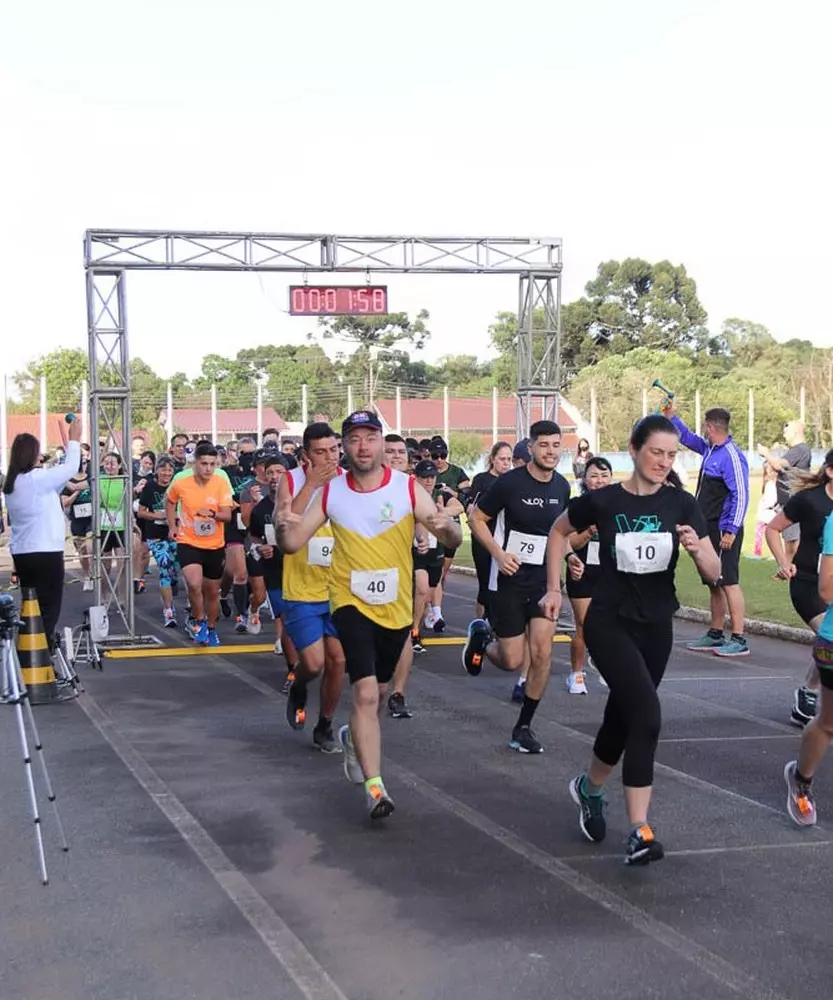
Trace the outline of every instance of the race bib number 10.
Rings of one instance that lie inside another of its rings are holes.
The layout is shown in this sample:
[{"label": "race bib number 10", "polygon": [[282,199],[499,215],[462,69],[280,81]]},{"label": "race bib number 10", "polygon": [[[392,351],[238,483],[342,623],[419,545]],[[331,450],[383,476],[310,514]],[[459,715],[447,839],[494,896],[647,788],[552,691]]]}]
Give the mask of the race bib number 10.
[{"label": "race bib number 10", "polygon": [[366,604],[375,606],[384,605],[394,602],[398,595],[398,570],[394,568],[382,570],[351,571],[350,587],[353,594]]},{"label": "race bib number 10", "polygon": [[522,563],[534,565],[543,565],[544,561],[548,537],[523,533],[514,530],[510,532],[506,547],[506,551],[517,556]]},{"label": "race bib number 10", "polygon": [[332,562],[332,556],[334,545],[334,540],[332,537],[320,536],[315,536],[308,542],[308,561],[310,565],[322,567],[330,567]]},{"label": "race bib number 10", "polygon": [[670,532],[624,532],[616,535],[615,545],[617,568],[621,572],[641,575],[662,572],[668,569],[673,553],[673,539]]}]

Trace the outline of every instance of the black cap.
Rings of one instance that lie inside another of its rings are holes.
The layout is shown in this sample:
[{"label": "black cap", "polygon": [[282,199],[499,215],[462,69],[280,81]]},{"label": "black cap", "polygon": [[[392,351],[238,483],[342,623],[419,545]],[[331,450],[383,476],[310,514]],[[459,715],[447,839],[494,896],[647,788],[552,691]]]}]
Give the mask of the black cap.
[{"label": "black cap", "polygon": [[350,414],[342,423],[342,437],[346,436],[350,430],[361,427],[365,427],[381,431],[383,430],[383,426],[377,414],[371,411],[365,410],[360,410]]},{"label": "black cap", "polygon": [[259,449],[254,452],[252,460],[252,465],[264,464],[267,458],[271,457],[272,453],[264,449]]},{"label": "black cap", "polygon": [[422,460],[415,465],[414,474],[419,478],[425,478],[436,477],[438,474],[438,469],[434,462],[430,460]]},{"label": "black cap", "polygon": [[528,464],[532,459],[528,438],[524,438],[518,441],[514,447],[512,456],[513,460],[522,460]]}]

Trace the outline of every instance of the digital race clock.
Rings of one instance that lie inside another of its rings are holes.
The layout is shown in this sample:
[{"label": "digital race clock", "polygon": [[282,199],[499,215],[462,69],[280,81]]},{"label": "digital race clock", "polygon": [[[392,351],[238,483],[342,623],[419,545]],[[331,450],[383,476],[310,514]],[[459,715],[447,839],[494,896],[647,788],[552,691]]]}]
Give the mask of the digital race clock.
[{"label": "digital race clock", "polygon": [[359,315],[387,315],[387,286],[308,286],[289,286],[289,315],[300,316]]}]

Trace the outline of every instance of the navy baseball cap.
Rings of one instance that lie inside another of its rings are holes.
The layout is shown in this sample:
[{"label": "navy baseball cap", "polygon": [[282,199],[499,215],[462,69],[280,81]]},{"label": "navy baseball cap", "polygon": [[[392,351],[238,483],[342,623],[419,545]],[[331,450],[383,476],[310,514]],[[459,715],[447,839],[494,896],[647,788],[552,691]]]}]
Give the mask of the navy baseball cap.
[{"label": "navy baseball cap", "polygon": [[524,438],[517,442],[514,447],[512,456],[513,460],[522,460],[527,463],[532,460],[528,438]]},{"label": "navy baseball cap", "polygon": [[438,474],[438,469],[434,462],[430,460],[421,460],[416,465],[414,469],[414,475],[420,478],[425,478],[436,477]]},{"label": "navy baseball cap", "polygon": [[377,414],[371,411],[365,410],[359,410],[349,415],[342,423],[342,437],[346,437],[349,432],[353,429],[363,427],[381,431],[383,430],[383,426]]}]

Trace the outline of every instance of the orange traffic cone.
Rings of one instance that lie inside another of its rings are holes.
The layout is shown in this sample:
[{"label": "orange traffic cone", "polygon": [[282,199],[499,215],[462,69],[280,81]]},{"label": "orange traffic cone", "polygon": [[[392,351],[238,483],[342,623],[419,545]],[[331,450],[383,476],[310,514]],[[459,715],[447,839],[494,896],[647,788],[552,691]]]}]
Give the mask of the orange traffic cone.
[{"label": "orange traffic cone", "polygon": [[23,588],[20,617],[23,624],[18,634],[17,647],[23,681],[32,704],[43,704],[68,700],[59,693],[36,592],[33,588]]}]

